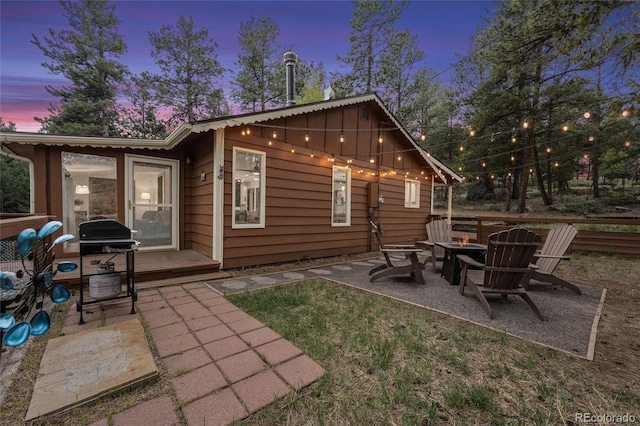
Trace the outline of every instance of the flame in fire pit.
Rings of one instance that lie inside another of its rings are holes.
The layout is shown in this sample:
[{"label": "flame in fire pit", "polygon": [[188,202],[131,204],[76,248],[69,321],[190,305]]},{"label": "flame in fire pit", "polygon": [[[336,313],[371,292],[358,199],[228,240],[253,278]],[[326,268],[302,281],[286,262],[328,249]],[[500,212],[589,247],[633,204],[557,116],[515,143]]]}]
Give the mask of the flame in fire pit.
[{"label": "flame in fire pit", "polygon": [[463,247],[469,245],[469,238],[467,234],[465,234],[462,239],[459,240],[459,245]]}]

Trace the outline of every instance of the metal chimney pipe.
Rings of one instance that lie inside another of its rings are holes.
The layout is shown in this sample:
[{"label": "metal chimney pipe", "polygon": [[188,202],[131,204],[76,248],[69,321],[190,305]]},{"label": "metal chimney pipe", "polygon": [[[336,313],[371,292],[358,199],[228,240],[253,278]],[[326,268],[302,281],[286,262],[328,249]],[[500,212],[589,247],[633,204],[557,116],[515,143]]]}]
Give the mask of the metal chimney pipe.
[{"label": "metal chimney pipe", "polygon": [[297,55],[293,52],[286,52],[284,55],[284,62],[286,66],[286,102],[285,107],[292,106],[296,104],[295,99],[295,66],[298,60]]}]

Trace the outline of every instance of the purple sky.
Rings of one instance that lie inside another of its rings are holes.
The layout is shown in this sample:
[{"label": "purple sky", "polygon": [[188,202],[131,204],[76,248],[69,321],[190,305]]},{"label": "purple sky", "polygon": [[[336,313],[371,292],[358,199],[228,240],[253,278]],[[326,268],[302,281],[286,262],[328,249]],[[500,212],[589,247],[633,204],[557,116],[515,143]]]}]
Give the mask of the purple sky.
[{"label": "purple sky", "polygon": [[[237,39],[240,23],[248,21],[252,15],[256,18],[268,17],[276,21],[280,28],[279,44],[292,44],[299,57],[307,61],[323,62],[327,71],[344,71],[336,61],[336,55],[345,55],[349,48],[348,39],[352,6],[350,1],[299,1],[115,1],[115,12],[121,21],[119,29],[128,47],[126,55],[119,59],[135,74],[145,70],[156,71],[155,64],[150,56],[149,31],[157,32],[162,24],[176,25],[178,16],[192,17],[197,28],[205,27],[218,46],[218,58],[224,68],[232,68],[239,52]],[[32,118],[49,116],[47,108],[50,103],[58,103],[44,89],[45,85],[62,85],[66,81],[60,76],[50,74],[41,64],[47,59],[31,41],[32,32],[42,40],[50,28],[59,30],[67,28],[67,22],[57,1],[16,1],[0,0],[0,115],[5,123],[15,122],[19,131],[37,131],[41,126]],[[440,72],[447,70],[469,46],[470,37],[495,4],[491,1],[423,1],[410,1],[398,28],[408,28],[419,38],[420,46],[426,54],[425,66]],[[441,78],[447,83],[451,72],[444,72]],[[223,78],[227,81],[232,77],[228,71]]]}]

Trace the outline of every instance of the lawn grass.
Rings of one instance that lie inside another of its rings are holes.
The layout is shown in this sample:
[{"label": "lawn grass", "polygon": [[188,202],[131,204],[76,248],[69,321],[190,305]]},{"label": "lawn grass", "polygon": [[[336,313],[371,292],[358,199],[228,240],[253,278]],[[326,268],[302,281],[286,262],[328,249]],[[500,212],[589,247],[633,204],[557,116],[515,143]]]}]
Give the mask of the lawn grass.
[{"label": "lawn grass", "polygon": [[232,302],[282,335],[308,354],[325,368],[326,373],[319,381],[302,391],[277,402],[246,419],[242,424],[401,424],[405,425],[452,424],[572,424],[577,413],[623,414],[630,413],[639,417],[640,397],[637,392],[620,386],[618,382],[609,383],[591,362],[415,306],[320,279],[313,279],[254,292],[227,296]]}]

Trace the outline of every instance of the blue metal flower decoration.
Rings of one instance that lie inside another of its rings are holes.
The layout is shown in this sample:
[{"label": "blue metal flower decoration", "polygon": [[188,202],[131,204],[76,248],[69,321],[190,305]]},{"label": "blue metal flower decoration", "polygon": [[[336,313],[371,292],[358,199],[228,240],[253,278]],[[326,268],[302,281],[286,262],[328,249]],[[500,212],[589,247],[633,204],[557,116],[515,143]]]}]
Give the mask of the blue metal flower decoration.
[{"label": "blue metal flower decoration", "polygon": [[[77,268],[77,264],[70,261],[63,261],[55,264],[55,254],[51,252],[55,246],[76,238],[73,234],[65,234],[55,238],[51,244],[47,243],[48,237],[63,226],[61,221],[50,221],[37,232],[31,228],[25,229],[18,234],[16,240],[16,255],[21,262],[22,268],[17,271],[0,271],[0,332],[2,343],[12,347],[21,345],[28,341],[30,336],[38,336],[47,333],[51,325],[51,321],[49,313],[43,309],[45,295],[49,295],[51,301],[57,304],[63,303],[69,299],[70,293],[66,288],[60,285],[53,285],[54,275],[58,272],[71,272]],[[27,321],[34,306],[39,310]]]}]

